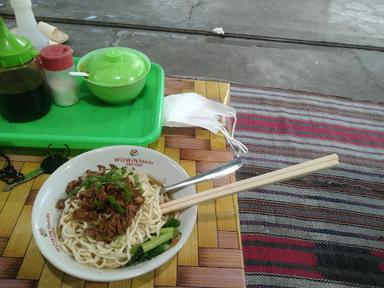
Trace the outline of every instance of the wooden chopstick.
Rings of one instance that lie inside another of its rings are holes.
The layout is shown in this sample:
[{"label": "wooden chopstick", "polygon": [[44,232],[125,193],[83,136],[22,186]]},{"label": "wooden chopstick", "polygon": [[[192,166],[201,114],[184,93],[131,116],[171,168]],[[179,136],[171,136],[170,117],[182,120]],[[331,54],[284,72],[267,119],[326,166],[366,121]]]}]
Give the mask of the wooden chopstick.
[{"label": "wooden chopstick", "polygon": [[243,191],[291,179],[306,175],[321,170],[333,167],[339,164],[338,158],[337,154],[332,154],[327,156],[308,161],[298,164],[277,170],[264,174],[240,181],[219,187],[195,194],[184,197],[167,202],[160,205],[162,213],[165,214],[175,211],[187,208],[200,203],[218,198]]}]

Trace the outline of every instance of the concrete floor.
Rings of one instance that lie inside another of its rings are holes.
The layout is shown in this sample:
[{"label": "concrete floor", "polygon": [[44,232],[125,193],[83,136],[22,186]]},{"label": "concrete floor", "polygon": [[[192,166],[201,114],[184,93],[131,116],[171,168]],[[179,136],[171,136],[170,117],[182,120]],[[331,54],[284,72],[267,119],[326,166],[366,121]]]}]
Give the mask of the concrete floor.
[{"label": "concrete floor", "polygon": [[[232,1],[228,0],[193,1],[189,0],[172,1],[158,0],[124,1],[120,0],[100,1],[82,0],[38,0],[32,1],[35,15],[40,19],[54,24],[69,34],[71,38],[68,44],[72,46],[78,56],[96,48],[111,46],[126,46],[142,50],[154,61],[162,65],[168,75],[179,75],[201,77],[253,84],[263,86],[293,89],[350,97],[356,99],[384,102],[384,1],[380,0],[243,0]],[[0,0],[0,14],[10,19],[13,11],[6,0]],[[226,33],[225,38],[213,35],[212,28],[222,26]],[[9,26],[15,26],[14,21],[8,19]]]}]

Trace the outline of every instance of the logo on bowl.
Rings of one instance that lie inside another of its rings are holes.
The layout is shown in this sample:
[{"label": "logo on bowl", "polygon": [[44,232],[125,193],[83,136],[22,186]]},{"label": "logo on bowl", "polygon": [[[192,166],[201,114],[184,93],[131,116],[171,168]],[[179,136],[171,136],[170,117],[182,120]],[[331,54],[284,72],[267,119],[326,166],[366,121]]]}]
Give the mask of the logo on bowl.
[{"label": "logo on bowl", "polygon": [[144,165],[154,165],[154,162],[151,160],[138,157],[135,157],[139,155],[139,151],[136,149],[132,149],[129,153],[131,157],[127,157],[121,156],[123,157],[117,157],[113,158],[113,162],[121,164],[126,166],[137,167],[141,167]]},{"label": "logo on bowl", "polygon": [[[47,235],[49,238],[52,244],[56,250],[57,252],[61,252],[56,239],[57,239],[56,230],[55,232],[55,227],[53,226],[51,214],[50,213],[46,213],[46,225]],[[47,236],[43,235],[41,235],[45,237]],[[41,233],[40,229],[39,232]],[[44,230],[45,232],[45,229]]]},{"label": "logo on bowl", "polygon": [[140,152],[136,149],[131,149],[130,154],[132,157],[137,156],[139,153]]},{"label": "logo on bowl", "polygon": [[43,228],[39,228],[39,232],[40,236],[47,237],[48,236],[46,230]]}]

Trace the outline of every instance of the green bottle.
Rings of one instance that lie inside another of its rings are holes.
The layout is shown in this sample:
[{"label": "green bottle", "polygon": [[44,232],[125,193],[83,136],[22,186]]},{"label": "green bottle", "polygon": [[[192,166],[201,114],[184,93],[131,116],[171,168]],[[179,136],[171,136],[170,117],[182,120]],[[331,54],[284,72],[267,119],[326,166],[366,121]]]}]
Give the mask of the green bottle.
[{"label": "green bottle", "polygon": [[38,119],[47,114],[50,109],[51,103],[51,98],[46,87],[44,71],[40,64],[38,53],[27,38],[15,35],[9,31],[1,17],[0,18],[0,113],[2,117],[11,122],[26,122]]}]

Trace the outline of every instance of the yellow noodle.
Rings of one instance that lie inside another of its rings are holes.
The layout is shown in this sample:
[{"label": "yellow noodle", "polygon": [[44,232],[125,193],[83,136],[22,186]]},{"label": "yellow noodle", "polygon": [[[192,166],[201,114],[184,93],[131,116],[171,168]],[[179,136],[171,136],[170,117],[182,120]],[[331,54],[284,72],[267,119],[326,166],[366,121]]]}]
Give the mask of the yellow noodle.
[{"label": "yellow noodle", "polygon": [[[159,234],[160,229],[166,221],[166,216],[161,215],[160,204],[164,202],[164,197],[159,192],[161,188],[157,185],[152,186],[149,182],[149,179],[146,174],[135,171],[139,176],[140,181],[142,185],[144,201],[131,224],[127,229],[126,234],[118,237],[110,243],[95,240],[87,236],[83,233],[87,226],[87,222],[77,221],[73,219],[73,213],[79,206],[80,201],[76,196],[65,200],[65,206],[60,217],[58,228],[58,238],[60,245],[65,252],[75,258],[76,261],[97,268],[116,268],[125,264],[130,260],[131,256],[129,251],[132,246],[139,244],[152,236],[149,234]],[[133,183],[133,176],[127,176],[132,178]]]}]

